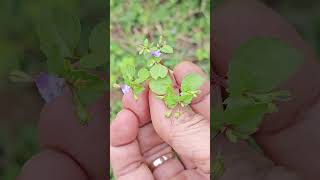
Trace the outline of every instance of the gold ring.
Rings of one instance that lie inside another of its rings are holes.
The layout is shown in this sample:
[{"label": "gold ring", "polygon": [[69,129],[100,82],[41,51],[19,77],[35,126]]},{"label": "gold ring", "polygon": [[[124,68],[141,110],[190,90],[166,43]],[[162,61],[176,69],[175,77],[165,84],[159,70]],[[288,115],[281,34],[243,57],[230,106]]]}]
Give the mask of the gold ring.
[{"label": "gold ring", "polygon": [[174,152],[170,152],[168,153],[163,155],[159,157],[152,161],[151,165],[150,163],[150,168],[152,171],[156,168],[160,166],[166,162],[167,161],[174,158],[175,156]]}]

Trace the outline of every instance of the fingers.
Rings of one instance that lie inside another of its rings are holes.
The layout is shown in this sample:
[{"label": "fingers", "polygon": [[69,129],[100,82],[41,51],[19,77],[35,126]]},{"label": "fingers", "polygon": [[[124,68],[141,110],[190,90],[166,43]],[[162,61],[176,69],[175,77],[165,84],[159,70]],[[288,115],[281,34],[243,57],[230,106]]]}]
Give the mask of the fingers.
[{"label": "fingers", "polygon": [[133,112],[129,110],[123,110],[118,113],[116,119],[112,123],[110,129],[110,143],[111,141],[110,150],[110,158],[114,174],[117,180],[126,179],[141,179],[150,180],[154,179],[152,173],[144,162],[140,150],[138,142],[136,138],[138,134],[138,128],[139,120]]},{"label": "fingers", "polygon": [[149,95],[149,101],[150,111],[152,122],[156,131],[162,139],[168,143],[178,154],[189,159],[204,171],[204,172],[209,173],[210,167],[210,122],[202,116],[195,113],[190,109],[182,108],[180,110],[182,114],[178,119],[173,116],[166,118],[165,115],[169,110],[163,102],[163,101],[157,98],[150,90]]},{"label": "fingers", "polygon": [[[140,147],[142,153],[145,161],[147,164],[151,164],[154,160],[160,157],[173,151],[171,147],[161,139],[154,129],[152,123],[149,123],[141,128],[140,128],[138,136],[138,140]],[[153,170],[153,174],[156,179],[159,180],[166,180],[171,178],[183,171],[184,169],[183,165],[177,157],[176,157],[172,159],[165,162],[165,163],[158,167]]]},{"label": "fingers", "polygon": [[23,166],[20,176],[19,175],[18,180],[44,180],[42,179],[51,180],[69,180],[73,179],[82,180],[89,180],[85,172],[81,169],[79,165],[67,155],[63,153],[57,151],[49,150],[45,150],[34,156]]},{"label": "fingers", "polygon": [[110,141],[111,145],[116,147],[117,146],[125,145],[132,142],[136,139],[138,132],[138,120],[134,113],[129,110],[124,109],[118,113],[116,119],[112,123],[110,129],[111,129],[110,136]]},{"label": "fingers", "polygon": [[[139,95],[138,99],[134,99],[132,92],[125,94],[124,95],[122,100],[124,108],[126,108],[130,110],[138,117],[139,125],[140,126],[137,139],[138,141],[141,153],[142,153],[143,159],[147,164],[151,164],[155,159],[160,157],[170,152],[173,152],[172,148],[165,143],[154,130],[153,126],[150,122],[150,116],[148,98],[148,89],[146,89]],[[184,168],[181,162],[176,158],[169,160],[162,165],[155,169],[154,168],[153,174],[156,179],[160,180],[164,179],[165,180],[170,178],[181,172]]]},{"label": "fingers", "polygon": [[209,174],[205,175],[202,174],[198,171],[194,169],[190,170],[187,170],[182,172],[178,174],[174,177],[169,180],[197,180],[206,179],[210,179],[210,175]]},{"label": "fingers", "polygon": [[140,127],[144,125],[149,122],[150,122],[150,117],[148,99],[148,94],[149,90],[147,88],[139,95],[138,99],[134,99],[134,97],[132,91],[127,92],[129,93],[124,94],[122,99],[123,105],[123,107],[129,109],[136,114],[139,120],[139,125]]},{"label": "fingers", "polygon": [[197,66],[190,62],[186,61],[177,65],[174,70],[174,76],[178,85],[181,85],[183,79],[186,75],[193,74],[197,74],[202,76],[205,80],[203,84],[200,88],[201,93],[192,101],[191,107],[195,112],[200,114],[204,116],[205,118],[209,120],[210,118],[210,81],[208,80],[208,76]]}]

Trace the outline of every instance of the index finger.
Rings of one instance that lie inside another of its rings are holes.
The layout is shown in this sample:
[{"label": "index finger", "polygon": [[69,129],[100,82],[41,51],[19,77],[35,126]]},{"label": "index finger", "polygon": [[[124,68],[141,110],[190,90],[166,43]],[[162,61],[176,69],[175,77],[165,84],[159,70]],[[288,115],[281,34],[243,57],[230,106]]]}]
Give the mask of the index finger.
[{"label": "index finger", "polygon": [[197,74],[205,78],[205,80],[203,84],[200,88],[200,94],[192,101],[191,105],[190,105],[194,112],[195,112],[202,115],[208,120],[210,119],[210,81],[208,80],[208,76],[196,65],[190,62],[186,61],[177,65],[173,73],[178,85],[181,85],[182,81],[184,77],[190,74]]}]

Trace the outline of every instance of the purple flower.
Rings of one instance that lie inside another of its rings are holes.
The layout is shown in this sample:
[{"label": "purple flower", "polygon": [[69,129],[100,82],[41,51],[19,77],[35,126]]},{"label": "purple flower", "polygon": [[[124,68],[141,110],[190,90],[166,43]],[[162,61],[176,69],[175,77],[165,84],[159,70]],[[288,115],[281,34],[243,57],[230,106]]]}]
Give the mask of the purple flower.
[{"label": "purple flower", "polygon": [[130,92],[130,87],[128,85],[124,84],[119,86],[121,87],[120,88],[123,94],[126,94]]},{"label": "purple flower", "polygon": [[59,78],[52,75],[50,75],[46,73],[43,73],[39,75],[35,80],[36,85],[41,96],[47,103],[50,102],[58,96],[59,96],[63,93],[63,89],[65,85],[65,82],[63,78]]},{"label": "purple flower", "polygon": [[155,50],[157,51],[151,51],[151,55],[155,57],[160,57],[161,53],[160,50]]}]

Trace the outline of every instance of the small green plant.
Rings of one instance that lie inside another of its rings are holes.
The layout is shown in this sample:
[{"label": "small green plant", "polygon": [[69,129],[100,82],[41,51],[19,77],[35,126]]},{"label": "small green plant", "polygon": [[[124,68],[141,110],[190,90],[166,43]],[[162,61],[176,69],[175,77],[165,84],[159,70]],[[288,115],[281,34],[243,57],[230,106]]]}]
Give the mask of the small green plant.
[{"label": "small green plant", "polygon": [[214,117],[212,123],[213,134],[224,133],[230,141],[235,142],[241,139],[248,140],[258,129],[262,121],[265,114],[272,113],[278,111],[275,102],[288,101],[292,98],[289,92],[284,90],[275,90],[282,82],[286,81],[297,69],[303,60],[303,56],[296,49],[289,46],[278,39],[270,38],[253,38],[238,48],[230,62],[228,77],[228,87],[223,87],[216,84],[215,90],[225,88],[229,95],[226,99],[219,98],[214,102],[214,106],[220,103],[220,108],[214,108]]},{"label": "small green plant", "polygon": [[[123,77],[125,84],[121,85],[116,84],[115,87],[119,87],[125,94],[130,88],[134,95],[135,99],[137,99],[139,95],[144,89],[144,83],[148,81],[149,86],[153,93],[155,93],[158,97],[158,98],[162,99],[168,108],[172,109],[179,105],[183,107],[189,105],[193,99],[200,93],[199,87],[203,84],[204,78],[199,75],[195,74],[190,74],[185,77],[182,81],[179,93],[173,86],[169,68],[164,65],[163,61],[162,54],[173,54],[173,48],[164,41],[162,36],[160,36],[159,40],[156,44],[154,43],[150,43],[148,39],[145,39],[143,44],[138,46],[138,54],[146,57],[146,62],[142,68],[137,71],[135,65],[129,64],[124,64],[121,69]],[[170,118],[172,112],[170,109],[165,115]],[[179,117],[180,113],[179,111],[175,113],[175,117]]]}]

